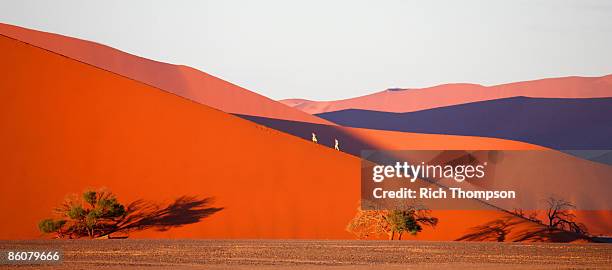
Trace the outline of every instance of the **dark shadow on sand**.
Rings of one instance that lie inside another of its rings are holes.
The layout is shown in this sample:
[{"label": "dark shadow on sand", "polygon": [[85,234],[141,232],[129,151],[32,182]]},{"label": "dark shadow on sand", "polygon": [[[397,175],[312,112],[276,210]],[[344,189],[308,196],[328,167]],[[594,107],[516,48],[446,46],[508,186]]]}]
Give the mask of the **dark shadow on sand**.
[{"label": "dark shadow on sand", "polygon": [[205,198],[201,199],[191,196],[183,196],[176,199],[164,208],[156,204],[139,200],[132,203],[127,206],[128,215],[120,223],[116,232],[124,232],[137,231],[149,229],[153,229],[159,231],[166,231],[173,228],[180,227],[185,225],[197,223],[210,216],[224,209],[210,206],[213,202],[212,198]]},{"label": "dark shadow on sand", "polygon": [[594,241],[590,237],[576,233],[557,229],[550,229],[542,224],[523,218],[517,216],[493,220],[482,225],[473,227],[463,236],[455,240],[458,241],[492,241],[503,242],[507,241],[512,242],[541,242],[564,243],[572,242],[578,240],[582,240],[590,242]]}]

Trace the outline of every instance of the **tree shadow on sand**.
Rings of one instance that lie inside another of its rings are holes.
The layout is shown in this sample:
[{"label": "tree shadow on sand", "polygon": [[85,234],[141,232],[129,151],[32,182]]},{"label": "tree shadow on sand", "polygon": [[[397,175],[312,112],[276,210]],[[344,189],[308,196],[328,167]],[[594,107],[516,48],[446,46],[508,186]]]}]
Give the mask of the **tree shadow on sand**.
[{"label": "tree shadow on sand", "polygon": [[458,241],[493,241],[502,242],[506,241],[517,242],[548,242],[565,243],[579,240],[592,241],[588,236],[572,232],[556,229],[551,229],[543,225],[521,217],[510,216],[505,218],[497,219],[486,223],[482,225],[473,227],[463,236],[455,240]]},{"label": "tree shadow on sand", "polygon": [[521,222],[519,220],[515,220],[511,217],[508,218],[493,220],[482,225],[471,228],[469,233],[455,240],[458,241],[493,241],[502,242],[506,240],[513,227]]},{"label": "tree shadow on sand", "polygon": [[128,214],[117,224],[117,228],[114,232],[127,232],[144,230],[149,229],[153,229],[159,231],[166,231],[170,229],[200,222],[203,219],[223,210],[223,208],[209,207],[213,203],[213,198],[206,198],[200,199],[193,196],[183,196],[176,199],[168,205],[163,207],[153,203],[140,200],[130,203],[127,207]]}]

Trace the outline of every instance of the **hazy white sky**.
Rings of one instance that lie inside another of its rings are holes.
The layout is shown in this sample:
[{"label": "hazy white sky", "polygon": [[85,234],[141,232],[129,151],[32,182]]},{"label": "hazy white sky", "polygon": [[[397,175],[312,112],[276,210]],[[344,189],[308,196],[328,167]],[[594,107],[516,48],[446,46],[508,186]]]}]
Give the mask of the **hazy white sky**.
[{"label": "hazy white sky", "polygon": [[141,56],[161,61],[188,65],[275,99],[298,97],[319,100],[339,99],[362,95],[392,87],[413,88],[455,82],[469,82],[487,85],[549,77],[576,75],[599,76],[612,73],[612,1],[513,0],[445,1],[357,1],[280,0],[238,1],[229,0],[207,1],[49,1],[1,0],[0,5],[0,22],[68,35],[98,42]]}]

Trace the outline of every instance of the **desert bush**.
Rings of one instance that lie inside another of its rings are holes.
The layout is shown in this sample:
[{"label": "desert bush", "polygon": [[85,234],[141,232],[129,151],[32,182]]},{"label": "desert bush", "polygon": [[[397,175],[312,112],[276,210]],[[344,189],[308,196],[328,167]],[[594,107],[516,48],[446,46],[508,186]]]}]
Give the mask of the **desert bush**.
[{"label": "desert bush", "polygon": [[106,235],[119,229],[120,221],[124,219],[128,213],[123,205],[117,201],[115,195],[108,191],[101,189],[96,191],[92,190],[88,190],[82,193],[81,197],[74,195],[70,196],[56,209],[56,213],[63,218],[59,220],[45,219],[39,223],[39,229],[44,233],[56,233],[58,237],[68,236],[70,238],[88,237],[93,238]]},{"label": "desert bush", "polygon": [[405,232],[415,235],[423,230],[423,226],[428,226],[435,227],[438,222],[438,218],[431,216],[430,210],[420,207],[408,206],[400,209],[390,210],[364,210],[359,207],[355,217],[348,223],[346,230],[354,234],[359,238],[380,237],[384,235],[388,236],[388,240],[394,240],[396,235],[398,240],[401,240],[402,236]]}]

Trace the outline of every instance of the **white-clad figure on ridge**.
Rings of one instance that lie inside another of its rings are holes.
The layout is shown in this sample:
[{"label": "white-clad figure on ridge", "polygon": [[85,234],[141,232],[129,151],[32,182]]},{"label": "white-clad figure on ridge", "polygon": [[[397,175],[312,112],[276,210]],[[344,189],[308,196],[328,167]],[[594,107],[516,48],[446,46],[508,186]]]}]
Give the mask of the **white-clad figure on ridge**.
[{"label": "white-clad figure on ridge", "polygon": [[335,150],[339,150],[337,151],[341,150],[339,148],[339,142],[337,138],[335,138],[335,147],[334,145]]},{"label": "white-clad figure on ridge", "polygon": [[318,143],[318,141],[315,133],[313,131],[312,136],[312,142],[317,143]]}]

